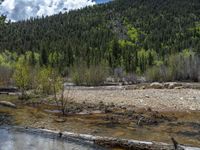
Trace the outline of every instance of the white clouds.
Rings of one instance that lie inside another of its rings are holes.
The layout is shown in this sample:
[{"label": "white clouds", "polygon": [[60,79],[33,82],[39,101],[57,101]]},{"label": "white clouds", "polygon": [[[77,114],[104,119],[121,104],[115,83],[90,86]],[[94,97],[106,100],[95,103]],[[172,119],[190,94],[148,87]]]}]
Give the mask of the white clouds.
[{"label": "white clouds", "polygon": [[96,3],[91,0],[4,0],[4,1],[0,6],[0,14],[6,15],[8,20],[14,21],[23,20],[27,19],[31,17],[35,17],[48,16],[59,13],[60,12],[65,12],[74,9],[76,9],[95,4]]}]

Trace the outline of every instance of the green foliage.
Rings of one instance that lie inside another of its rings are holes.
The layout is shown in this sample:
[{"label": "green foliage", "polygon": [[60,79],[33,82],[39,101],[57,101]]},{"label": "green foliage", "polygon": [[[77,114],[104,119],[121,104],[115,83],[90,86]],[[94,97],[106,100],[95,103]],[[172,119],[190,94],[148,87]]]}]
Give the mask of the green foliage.
[{"label": "green foliage", "polygon": [[131,41],[135,43],[139,41],[138,40],[139,34],[137,29],[133,27],[129,24],[127,25],[128,31],[127,33],[131,40]]},{"label": "green foliage", "polygon": [[16,62],[18,58],[18,57],[16,53],[12,53],[8,51],[4,51],[4,52],[0,54],[0,65],[8,68],[13,68],[14,67]]},{"label": "green foliage", "polygon": [[32,51],[28,51],[23,55],[25,56],[22,55],[21,57],[24,57],[25,61],[28,62],[29,65],[35,66],[39,65],[40,55],[39,54]]},{"label": "green foliage", "polygon": [[[41,58],[39,54],[32,51],[28,51],[23,55],[19,55],[15,53],[12,53],[8,51],[4,51],[4,52],[0,54],[0,86],[16,86],[20,89],[21,93],[20,99],[28,99],[30,95],[31,94],[27,94],[27,90],[34,89],[37,93],[35,94],[41,94],[49,95],[51,94],[56,95],[55,93],[61,91],[63,84],[63,80],[58,71],[52,67],[45,66],[41,67],[40,64],[40,58]],[[54,63],[54,59],[49,59],[49,63],[50,62]],[[59,58],[56,55],[55,58]],[[48,57],[51,58],[51,55]]]},{"label": "green foliage", "polygon": [[119,44],[121,48],[124,48],[128,46],[134,47],[136,45],[130,41],[124,40],[119,40]]},{"label": "green foliage", "polygon": [[41,68],[40,68],[37,74],[36,80],[37,88],[38,92],[46,95],[50,95],[53,94],[53,93],[55,89],[55,93],[56,92],[60,91],[62,87],[62,83],[61,82],[62,80],[60,76],[56,70],[50,67],[43,67]]},{"label": "green foliage", "polygon": [[[33,67],[39,65],[39,54],[31,52],[32,51],[28,51],[23,55],[16,55],[18,54],[14,52],[12,53],[8,51],[4,51],[4,52],[0,54],[0,85],[5,86],[10,86],[12,82],[11,78],[13,75],[14,70],[16,70],[20,68],[24,69],[26,69],[28,65],[29,68],[30,68],[29,66],[32,66],[30,74],[31,78],[31,84],[29,85],[33,85],[34,81],[34,74],[35,68]],[[18,70],[17,74],[21,71],[24,73],[24,71],[28,71],[26,70]],[[23,68],[23,64],[26,67],[24,68]],[[16,71],[15,72],[16,74]],[[20,77],[19,78],[20,80]]]},{"label": "green foliage", "polygon": [[142,49],[137,53],[138,63],[138,71],[137,73],[139,74],[144,73],[147,69],[149,67],[155,64],[158,58],[157,54],[154,50],[150,50],[146,51],[143,49]]},{"label": "green foliage", "polygon": [[193,33],[195,36],[200,37],[200,22],[196,22],[194,27],[189,28],[189,31]]},{"label": "green foliage", "polygon": [[16,65],[15,71],[13,75],[13,78],[17,87],[19,88],[22,94],[21,97],[22,99],[26,99],[27,98],[26,91],[27,90],[29,89],[31,80],[30,75],[30,68],[27,63],[21,60],[19,60]]},{"label": "green foliage", "polygon": [[[5,18],[6,20],[5,16],[0,16],[0,26],[6,25],[5,24]],[[1,3],[1,2],[0,1],[0,3]]]},{"label": "green foliage", "polygon": [[52,91],[50,87],[51,87],[50,83],[49,79],[50,81],[51,72],[51,68],[49,67],[45,68],[47,67],[42,67],[44,68],[40,68],[37,74],[36,79],[37,88],[38,92],[48,95],[49,93],[50,95]]},{"label": "green foliage", "polygon": [[[40,65],[56,67],[61,71],[65,68],[73,66],[82,60],[88,65],[96,65],[103,61],[109,63],[109,67],[113,68],[122,67],[127,72],[137,72],[142,74],[146,71],[148,67],[154,65],[155,61],[165,61],[165,58],[172,54],[175,54],[189,48],[195,52],[200,53],[200,28],[199,24],[200,20],[200,15],[199,11],[200,5],[200,0],[191,0],[156,0],[152,1],[148,0],[121,0],[117,0],[104,5],[99,5],[65,13],[43,18],[31,19],[26,21],[22,21],[14,23],[6,23],[6,26],[0,26],[0,51],[11,50],[9,51],[16,52],[20,55],[28,51],[31,51],[32,64],[38,61],[33,53],[40,53]],[[155,54],[151,54],[154,56],[147,56],[147,50],[152,50]],[[157,59],[153,58],[156,54]]]}]

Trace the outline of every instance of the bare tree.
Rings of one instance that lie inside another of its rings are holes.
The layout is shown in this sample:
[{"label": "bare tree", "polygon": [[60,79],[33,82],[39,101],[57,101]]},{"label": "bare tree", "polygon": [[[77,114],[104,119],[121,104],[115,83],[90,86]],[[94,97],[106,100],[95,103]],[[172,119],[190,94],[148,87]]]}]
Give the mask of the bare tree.
[{"label": "bare tree", "polygon": [[62,108],[60,108],[62,112],[63,115],[65,115],[67,111],[67,106],[69,102],[73,100],[73,96],[72,91],[70,88],[65,89],[64,84],[63,85],[60,101],[60,107]]},{"label": "bare tree", "polygon": [[[64,81],[61,77],[58,76],[54,73],[52,73],[52,78],[50,80],[52,84],[51,84],[53,88],[53,90],[54,100],[59,110],[61,110],[62,114],[65,115],[67,111],[68,102],[73,100],[72,90],[70,88],[66,89],[65,90]],[[61,92],[60,96],[59,97],[59,92]]]}]

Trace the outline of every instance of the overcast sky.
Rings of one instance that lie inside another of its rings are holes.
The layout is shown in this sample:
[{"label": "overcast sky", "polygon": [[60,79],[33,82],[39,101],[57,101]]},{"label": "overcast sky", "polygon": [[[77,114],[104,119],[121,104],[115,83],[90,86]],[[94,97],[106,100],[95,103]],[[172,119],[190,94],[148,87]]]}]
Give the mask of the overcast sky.
[{"label": "overcast sky", "polygon": [[15,21],[29,19],[27,18],[34,17],[47,16],[59,13],[60,12],[65,12],[74,9],[82,8],[83,7],[93,5],[97,3],[107,2],[109,0],[98,0],[95,2],[91,0],[4,0],[4,1],[0,6],[0,14],[2,15],[6,15],[8,20]]}]

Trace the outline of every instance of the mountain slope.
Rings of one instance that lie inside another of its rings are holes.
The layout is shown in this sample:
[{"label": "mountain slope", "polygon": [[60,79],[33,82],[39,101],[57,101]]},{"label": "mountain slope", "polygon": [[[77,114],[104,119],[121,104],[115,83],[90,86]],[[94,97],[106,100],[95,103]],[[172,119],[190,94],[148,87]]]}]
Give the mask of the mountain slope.
[{"label": "mountain slope", "polygon": [[[150,61],[156,56],[160,60],[164,60],[165,56],[179,52],[185,49],[190,49],[196,52],[200,52],[200,0],[116,0],[109,3],[86,8],[76,11],[72,11],[68,13],[55,15],[50,17],[25,21],[14,23],[10,23],[5,26],[0,26],[0,51],[7,50],[15,51],[19,53],[23,53],[28,50],[36,51],[46,56],[54,55],[57,63],[61,66],[70,66],[83,60],[89,64],[97,64],[102,61],[107,61],[111,67],[121,66],[128,71],[136,71],[139,61],[139,54],[145,52],[150,52],[148,60]],[[43,60],[44,65],[49,60]]]}]

